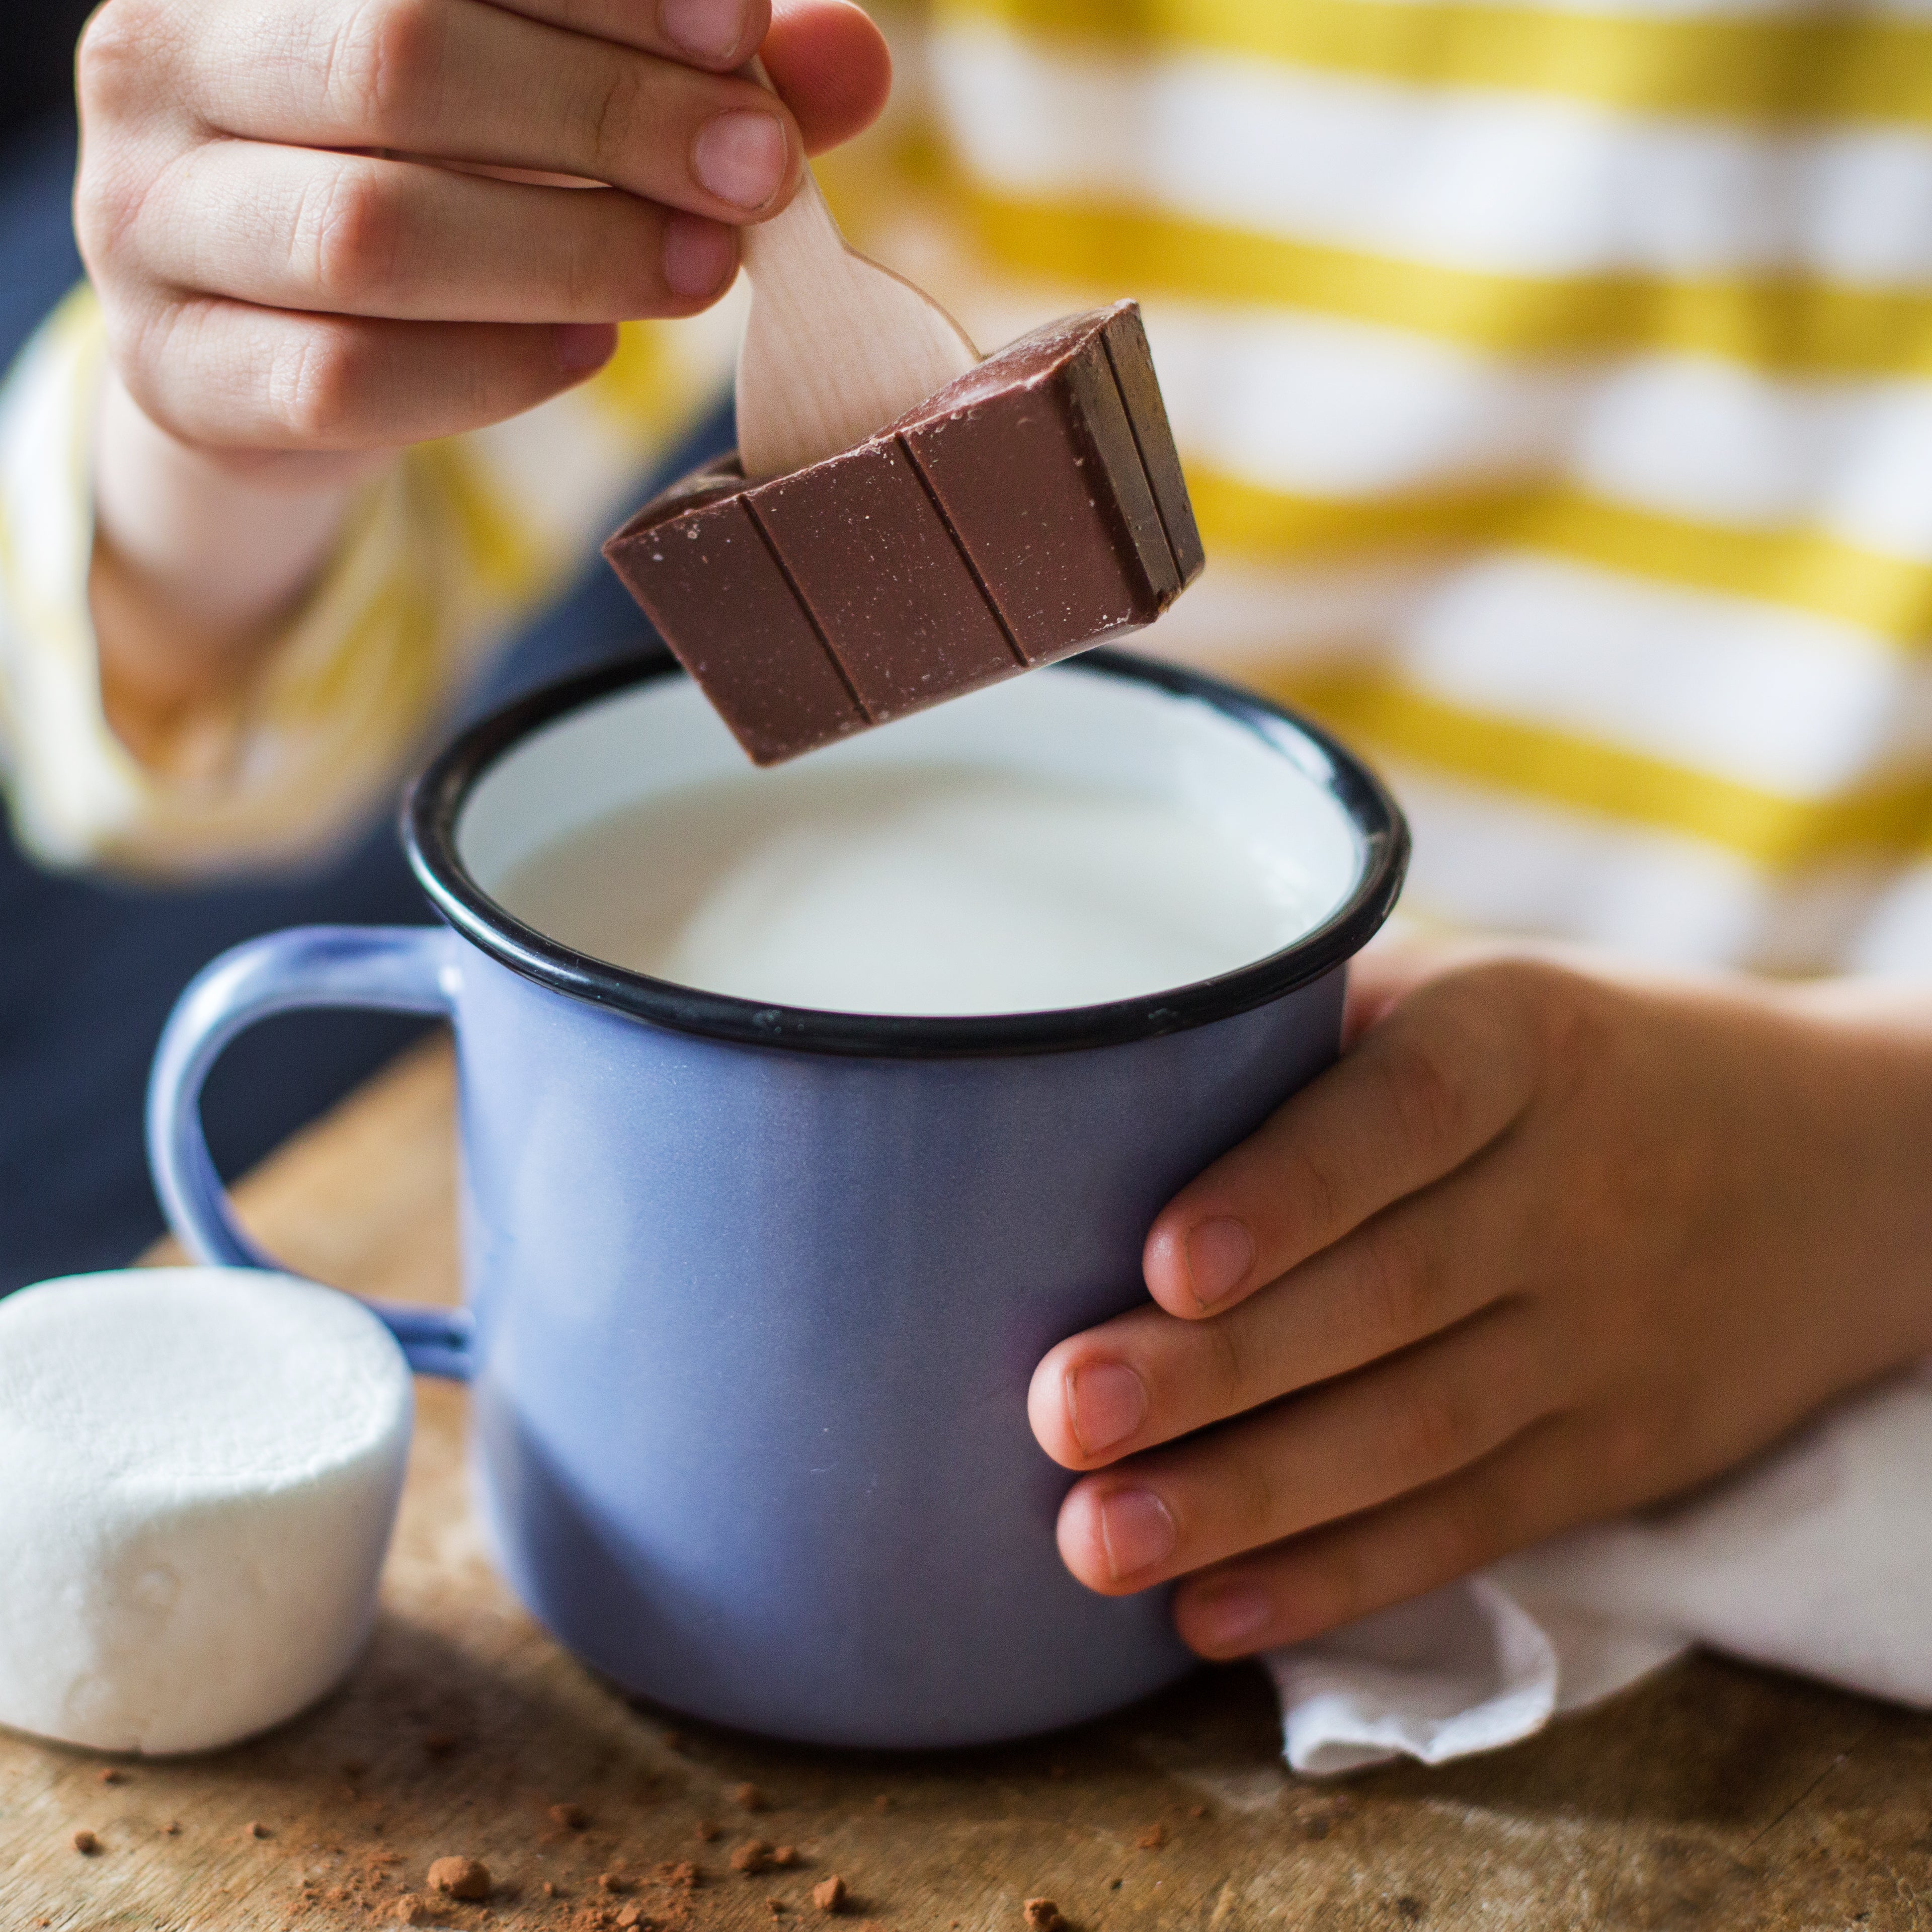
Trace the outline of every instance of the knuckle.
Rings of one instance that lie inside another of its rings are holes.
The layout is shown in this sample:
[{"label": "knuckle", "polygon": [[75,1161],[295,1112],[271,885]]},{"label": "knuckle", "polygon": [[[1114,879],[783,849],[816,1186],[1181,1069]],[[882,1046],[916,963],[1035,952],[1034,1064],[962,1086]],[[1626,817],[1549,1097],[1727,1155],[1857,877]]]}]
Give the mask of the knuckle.
[{"label": "knuckle", "polygon": [[650,281],[658,255],[652,248],[634,246],[627,236],[622,246],[613,247],[594,224],[587,223],[570,240],[564,255],[562,295],[566,314],[602,319],[616,310],[629,315],[644,312],[650,298],[638,299]]},{"label": "knuckle", "polygon": [[[1234,1505],[1220,1534],[1215,1538],[1218,1554],[1244,1551],[1272,1540],[1293,1526],[1285,1521],[1282,1499],[1268,1456],[1249,1454],[1229,1460],[1228,1501]],[[1183,1518],[1184,1539],[1187,1525]]]},{"label": "knuckle", "polygon": [[103,296],[109,357],[130,394],[151,418],[166,428],[178,429],[164,372],[194,366],[194,305],[178,301],[156,303],[119,302]]},{"label": "knuckle", "polygon": [[589,224],[571,255],[570,293],[579,313],[632,317],[661,314],[667,296],[662,267],[664,230],[661,218],[652,209],[626,195],[611,197],[602,212],[616,216],[614,238]]},{"label": "knuckle", "polygon": [[393,286],[402,243],[399,211],[379,171],[350,159],[328,169],[304,192],[297,211],[290,246],[296,274],[331,302],[350,308],[368,302]]},{"label": "knuckle", "polygon": [[581,144],[591,163],[590,171],[596,179],[614,182],[622,172],[623,157],[639,152],[638,131],[648,118],[644,70],[640,62],[620,57],[614,62],[604,85],[587,99],[582,107]]},{"label": "knuckle", "polygon": [[1468,1398],[1450,1378],[1438,1376],[1411,1385],[1390,1402],[1384,1438],[1390,1445],[1392,1476],[1406,1484],[1460,1466],[1467,1458],[1477,1435],[1475,1420]]},{"label": "knuckle", "polygon": [[1360,1262],[1357,1286],[1363,1329],[1370,1339],[1387,1346],[1396,1337],[1405,1342],[1430,1331],[1438,1276],[1434,1252],[1412,1216],[1387,1214],[1368,1224],[1360,1236]]},{"label": "knuckle", "polygon": [[114,115],[148,98],[152,89],[158,50],[166,48],[177,30],[164,0],[110,0],[88,20],[76,46],[75,74],[77,97],[83,112],[91,116]]},{"label": "knuckle", "polygon": [[1238,1413],[1252,1406],[1251,1366],[1238,1322],[1226,1316],[1198,1324],[1209,1351],[1208,1372],[1211,1401],[1221,1416]]},{"label": "knuckle", "polygon": [[372,137],[409,128],[434,116],[442,65],[446,21],[440,0],[364,0],[350,9],[326,54],[325,93],[348,125]]},{"label": "knuckle", "polygon": [[1466,1574],[1501,1555],[1510,1541],[1504,1526],[1506,1519],[1496,1497],[1479,1487],[1469,1485],[1448,1498],[1431,1515],[1425,1543],[1426,1576],[1432,1582],[1442,1582]]},{"label": "knuckle", "polygon": [[[1618,1502],[1647,1499],[1655,1489],[1660,1436],[1653,1417],[1631,1411],[1612,1412],[1602,1418],[1592,1458],[1595,1466],[1595,1482],[1608,1496]],[[1684,1439],[1684,1431],[1672,1430],[1666,1438]]]},{"label": "knuckle", "polygon": [[146,200],[142,184],[124,171],[106,169],[85,154],[75,182],[74,216],[76,238],[84,260],[98,276],[100,266],[124,254]]},{"label": "knuckle", "polygon": [[1309,1248],[1318,1246],[1343,1230],[1342,1189],[1329,1165],[1327,1150],[1292,1142],[1284,1154],[1282,1172],[1282,1191],[1291,1224],[1307,1231]]},{"label": "knuckle", "polygon": [[1456,1144],[1468,1120],[1468,1103],[1440,1040],[1419,1032],[1390,1040],[1382,1066],[1388,1102],[1399,1130],[1408,1144],[1426,1153]]},{"label": "knuckle", "polygon": [[1590,1062],[1601,1031],[1602,1016],[1590,994],[1592,982],[1561,965],[1532,958],[1513,958],[1490,962],[1472,974],[1472,987],[1490,1014],[1508,1016],[1507,1031],[1493,1043],[1495,1052],[1527,1053],[1546,1082],[1552,1074],[1558,1081]]},{"label": "knuckle", "polygon": [[1321,1538],[1312,1562],[1306,1564],[1295,1592],[1301,1623],[1312,1632],[1330,1630],[1349,1622],[1378,1606],[1372,1584],[1368,1549],[1360,1531],[1346,1531]]},{"label": "knuckle", "polygon": [[354,332],[326,322],[296,328],[271,356],[266,380],[266,406],[269,418],[300,446],[329,447],[342,440],[355,418],[355,404],[364,380],[364,360]]}]

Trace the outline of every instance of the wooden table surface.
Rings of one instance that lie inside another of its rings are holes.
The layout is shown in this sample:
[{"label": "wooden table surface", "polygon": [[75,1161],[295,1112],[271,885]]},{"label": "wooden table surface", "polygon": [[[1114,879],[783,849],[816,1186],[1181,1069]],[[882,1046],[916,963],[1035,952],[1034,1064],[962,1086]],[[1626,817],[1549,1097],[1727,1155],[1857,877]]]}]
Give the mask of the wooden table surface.
[{"label": "wooden table surface", "polygon": [[[854,1932],[1025,1932],[1023,1901],[1050,1895],[1078,1932],[1120,1928],[1643,1927],[1904,1928],[1932,1924],[1932,1719],[1701,1657],[1511,1750],[1433,1772],[1408,1766],[1317,1784],[1284,1769],[1272,1692],[1252,1668],[1211,1670],[1118,1718],[1034,1744],[902,1759],[778,1747],[631,1706],[568,1658],[522,1614],[487,1568],[465,1501],[461,1390],[427,1382],[376,1636],[344,1689],[272,1736],[204,1760],[116,1763],[0,1733],[0,1931],[357,1928],[418,1922],[499,1928],[655,1927],[715,1932],[824,1925],[810,1890],[835,1871],[846,1880]],[[454,1296],[451,1063],[436,1042],[416,1052],[270,1162],[242,1190],[246,1219],[293,1267],[361,1291],[424,1299]],[[428,1864],[445,1854],[482,1857],[500,1888],[488,1904],[424,1906]],[[747,1877],[728,1855],[750,1838],[796,1846],[802,1864]],[[582,1829],[552,1817],[556,1806],[580,1807]],[[96,1855],[74,1850],[80,1828],[98,1834]]]}]

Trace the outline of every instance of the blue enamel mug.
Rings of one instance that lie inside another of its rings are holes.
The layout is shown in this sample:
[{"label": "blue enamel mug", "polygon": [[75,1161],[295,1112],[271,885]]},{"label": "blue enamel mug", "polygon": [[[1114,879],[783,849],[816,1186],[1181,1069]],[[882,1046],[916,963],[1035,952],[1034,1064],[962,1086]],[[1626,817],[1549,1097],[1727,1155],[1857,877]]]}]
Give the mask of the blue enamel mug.
[{"label": "blue enamel mug", "polygon": [[1007,1016],[884,1017],[767,1006],[645,977],[575,952],[507,914],[491,889],[531,852],[653,794],[746,772],[741,755],[688,680],[656,659],[611,667],[536,693],[470,730],[415,785],[404,814],[409,851],[443,926],[300,928],[262,937],[216,960],[183,994],[157,1053],[148,1120],[156,1184],[177,1234],[198,1259],[272,1266],[238,1229],[210,1164],[196,1113],[201,1082],[226,1041],[256,1018],[299,1006],[360,1006],[447,1015],[454,1024],[460,1091],[464,1309],[381,1308],[416,1369],[472,1383],[475,1489],[496,1562],[527,1607],[572,1651],[626,1690],[712,1721],[802,1742],[875,1747],[958,1746],[1044,1731],[1096,1715],[1157,1689],[1189,1668],[1162,1591],[1106,1600],[1076,1584],[1058,1558],[1054,1522],[1071,1478],[1034,1444],[1024,1412],[1030,1372],[1058,1340],[1141,1302],[1144,1234],[1164,1201],[1336,1055],[1346,963],[1387,916],[1407,860],[1403,821],[1373,776],[1318,730],[1238,689],[1154,662],[1096,651],[815,754],[858,764],[934,760],[1176,795],[1226,815],[1314,882],[1327,914],[1286,950],[1209,980],[1104,1005]]}]

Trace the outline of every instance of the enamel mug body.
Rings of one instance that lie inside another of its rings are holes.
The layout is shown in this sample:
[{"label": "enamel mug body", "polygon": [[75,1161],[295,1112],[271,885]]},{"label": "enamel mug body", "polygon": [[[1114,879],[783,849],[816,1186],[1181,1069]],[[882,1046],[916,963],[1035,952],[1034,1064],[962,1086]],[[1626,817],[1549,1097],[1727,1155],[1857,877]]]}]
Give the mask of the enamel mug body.
[{"label": "enamel mug body", "polygon": [[1098,1714],[1160,1688],[1189,1667],[1162,1590],[1112,1600],[1088,1593],[1061,1566],[1053,1526],[1070,1478],[1032,1440],[1024,1410],[1030,1373],[1052,1343],[1142,1300],[1142,1242],[1162,1202],[1336,1056],[1347,960],[1382,923],[1400,886],[1407,835],[1387,794],[1346,751],[1284,711],[1203,677],[1101,651],[847,742],[820,758],[974,763],[1186,796],[1311,870],[1330,910],[1303,939],[1234,973],[1141,998],[1057,1012],[931,1019],[807,1012],[676,987],[581,956],[510,916],[491,887],[531,850],[652,792],[743,772],[739,754],[687,680],[656,660],[612,668],[536,694],[470,731],[418,782],[405,818],[412,856],[441,926],[299,928],[250,942],[215,962],[184,995],[158,1053],[148,1118],[157,1182],[176,1232],[198,1258],[269,1266],[237,1228],[208,1160],[195,1110],[201,1081],[224,1042],[255,1018],[298,1005],[376,1005],[448,1016],[460,1062],[464,1309],[382,1309],[418,1370],[465,1376],[472,1388],[476,1494],[501,1570],[526,1605],[572,1652],[627,1690],[704,1718],[794,1740],[874,1747],[956,1746],[1042,1731]]}]

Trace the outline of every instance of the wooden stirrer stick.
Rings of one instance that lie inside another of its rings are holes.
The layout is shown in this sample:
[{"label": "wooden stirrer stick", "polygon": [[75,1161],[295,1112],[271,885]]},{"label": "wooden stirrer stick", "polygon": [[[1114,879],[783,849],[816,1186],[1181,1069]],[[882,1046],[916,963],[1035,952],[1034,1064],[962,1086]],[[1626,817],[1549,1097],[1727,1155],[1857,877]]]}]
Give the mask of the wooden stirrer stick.
[{"label": "wooden stirrer stick", "polygon": [[[741,230],[742,260],[752,284],[752,302],[738,358],[736,409],[739,452],[746,477],[755,481],[790,473],[860,442],[978,363],[980,357],[962,328],[938,303],[910,282],[856,252],[846,243],[808,167],[794,199],[777,216]],[[750,73],[769,86],[761,63],[753,62]]]}]

